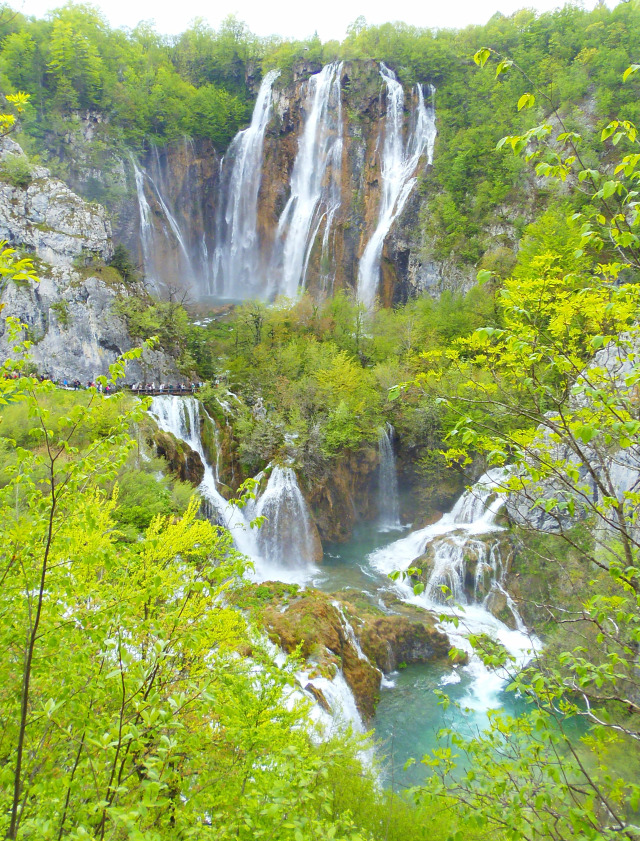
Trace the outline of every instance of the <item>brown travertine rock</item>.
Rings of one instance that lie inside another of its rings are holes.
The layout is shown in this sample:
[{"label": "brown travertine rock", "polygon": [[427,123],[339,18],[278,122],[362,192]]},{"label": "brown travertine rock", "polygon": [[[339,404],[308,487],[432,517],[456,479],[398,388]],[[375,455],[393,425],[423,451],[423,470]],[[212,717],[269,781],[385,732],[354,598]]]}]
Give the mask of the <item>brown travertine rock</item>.
[{"label": "brown travertine rock", "polygon": [[[341,594],[327,594],[313,589],[293,592],[291,587],[273,582],[265,582],[248,591],[247,602],[259,594],[261,605],[257,611],[257,619],[266,629],[272,639],[288,653],[298,649],[313,671],[332,677],[337,667],[341,670],[354,695],[359,710],[366,720],[372,719],[378,699],[382,673],[392,671],[400,664],[422,663],[447,658],[451,647],[447,636],[435,627],[435,620],[427,611],[393,600],[394,613],[385,614],[378,608],[360,600],[356,606]],[[359,642],[360,652],[353,641],[352,633]]]},{"label": "brown travertine rock", "polygon": [[204,467],[200,455],[170,433],[158,429],[150,438],[148,442],[155,450],[158,456],[165,458],[172,472],[179,476],[182,481],[191,482],[195,487],[200,484],[204,476]]}]

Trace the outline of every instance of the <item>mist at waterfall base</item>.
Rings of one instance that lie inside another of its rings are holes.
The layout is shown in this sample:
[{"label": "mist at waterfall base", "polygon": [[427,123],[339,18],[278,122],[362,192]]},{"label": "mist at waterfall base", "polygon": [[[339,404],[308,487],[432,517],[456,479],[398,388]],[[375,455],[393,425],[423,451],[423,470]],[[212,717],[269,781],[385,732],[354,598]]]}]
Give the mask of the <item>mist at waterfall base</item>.
[{"label": "mist at waterfall base", "polygon": [[[243,510],[226,501],[218,491],[217,442],[214,459],[203,447],[201,425],[215,425],[194,397],[153,397],[150,411],[161,428],[187,443],[201,458],[206,471],[199,489],[211,518],[229,527],[237,547],[253,561],[253,580],[274,580],[313,586],[328,592],[352,591],[385,612],[392,612],[383,599],[386,594],[438,614],[456,614],[461,618],[458,630],[449,623],[444,627],[454,646],[468,652],[468,663],[461,665],[437,663],[411,667],[383,678],[380,702],[373,723],[376,737],[381,740],[380,755],[385,757],[383,779],[397,787],[418,783],[426,771],[419,764],[406,772],[401,769],[408,758],[419,759],[436,745],[436,733],[445,726],[469,735],[486,726],[488,709],[502,708],[511,713],[517,712],[517,700],[504,690],[508,675],[488,670],[472,651],[466,635],[485,633],[501,642],[514,658],[516,667],[523,665],[539,642],[527,634],[513,605],[516,629],[509,628],[487,610],[485,597],[466,598],[463,588],[465,545],[477,549],[476,589],[488,574],[492,586],[507,596],[500,583],[504,572],[493,537],[503,530],[495,523],[502,501],[495,491],[501,475],[491,470],[436,523],[398,538],[388,527],[390,511],[386,508],[377,525],[359,526],[349,543],[326,545],[322,566],[315,566],[309,513],[292,467],[274,466],[256,501]],[[423,594],[416,596],[409,581],[391,581],[388,573],[410,567],[429,547],[434,554],[433,568]],[[340,707],[334,711],[336,720],[348,717],[358,732],[363,725],[343,676],[339,674],[322,689],[326,697],[335,698]],[[391,430],[380,429],[381,471],[379,483],[385,482],[392,518],[397,510],[396,485],[388,479],[389,464],[384,464],[393,454]],[[437,687],[461,706],[451,705],[445,713],[433,691]],[[456,596],[455,609],[442,602],[443,584]],[[268,519],[261,530],[250,529],[249,522],[257,515]]]}]

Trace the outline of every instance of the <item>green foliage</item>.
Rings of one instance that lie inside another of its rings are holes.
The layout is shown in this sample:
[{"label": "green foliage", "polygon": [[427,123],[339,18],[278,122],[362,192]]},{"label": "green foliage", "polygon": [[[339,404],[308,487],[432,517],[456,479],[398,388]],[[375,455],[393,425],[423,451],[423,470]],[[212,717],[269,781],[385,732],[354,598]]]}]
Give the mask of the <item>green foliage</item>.
[{"label": "green foliage", "polygon": [[108,264],[116,269],[120,274],[125,282],[133,282],[138,279],[138,268],[134,263],[130,253],[124,245],[120,243],[115,246],[113,255]]},{"label": "green foliage", "polygon": [[[506,279],[496,300],[501,327],[482,327],[469,339],[458,340],[448,358],[458,373],[466,378],[464,388],[444,399],[459,418],[450,435],[453,459],[481,452],[490,464],[509,465],[501,484],[528,548],[517,562],[529,617],[542,613],[553,630],[547,651],[535,653],[528,667],[518,673],[500,649],[482,637],[471,640],[487,665],[509,669],[512,679],[509,688],[529,701],[525,714],[515,719],[494,712],[487,733],[468,740],[449,730],[442,732],[443,745],[422,761],[435,771],[429,785],[431,795],[456,798],[471,821],[478,826],[491,825],[508,838],[552,839],[635,837],[640,792],[637,775],[639,723],[637,660],[640,622],[637,463],[632,455],[638,449],[639,301],[636,284],[622,282],[624,272],[637,267],[634,241],[621,241],[600,208],[615,193],[592,189],[583,214],[592,219],[602,214],[600,251],[614,246],[623,262],[595,265],[579,245],[581,233],[552,212],[531,228],[512,278]],[[574,163],[552,148],[555,163],[537,171],[553,179],[566,177]],[[550,132],[534,130],[506,139],[517,153],[535,137],[546,138]],[[612,221],[619,232],[625,225],[634,237],[634,215],[627,216],[632,195],[621,218]],[[432,394],[450,381],[433,376]],[[489,49],[476,55],[477,64],[484,65],[492,53]],[[526,531],[554,533],[528,542]],[[621,752],[632,760],[624,765],[619,762]],[[620,191],[624,203],[631,195]]]},{"label": "green foliage", "polygon": [[7,154],[0,164],[0,179],[8,182],[14,186],[25,190],[31,183],[32,179],[32,168],[26,155],[20,154]]},{"label": "green foliage", "polygon": [[167,301],[154,300],[130,295],[120,295],[114,303],[114,311],[126,320],[129,332],[134,338],[145,339],[157,336],[162,347],[170,353],[180,356],[184,350],[185,336],[187,332],[189,320],[185,309],[179,302],[171,300]]},{"label": "green foliage", "polygon": [[[294,458],[309,484],[326,470],[330,462],[342,453],[377,445],[378,428],[390,420],[399,432],[399,439],[411,454],[410,469],[417,479],[420,468],[414,464],[430,450],[442,447],[447,427],[443,422],[446,411],[434,403],[425,410],[420,392],[414,389],[400,405],[393,406],[388,399],[391,387],[421,370],[423,362],[420,351],[430,348],[444,349],[457,337],[469,335],[475,328],[495,317],[492,286],[472,289],[466,296],[445,293],[437,303],[426,295],[394,310],[380,310],[370,317],[344,293],[320,303],[305,295],[298,302],[280,301],[273,308],[251,301],[203,327],[191,326],[187,346],[201,376],[215,383],[200,395],[212,416],[230,432],[231,440],[226,448],[230,458],[237,458],[246,476],[263,468],[269,461]],[[458,487],[457,479],[441,483],[439,500],[445,504]]]},{"label": "green foliage", "polygon": [[[246,620],[228,603],[231,591],[241,588],[243,561],[233,549],[229,533],[196,517],[200,501],[179,500],[179,516],[171,515],[166,483],[159,484],[151,473],[133,474],[128,430],[141,420],[146,405],[119,395],[106,398],[96,392],[59,393],[53,385],[24,375],[24,361],[4,361],[2,374],[23,373],[18,379],[0,376],[0,449],[13,452],[0,493],[2,543],[0,609],[3,658],[0,668],[3,761],[0,767],[0,832],[9,839],[111,837],[251,839],[261,835],[291,841],[321,837],[360,841],[373,837],[356,823],[340,787],[363,776],[350,738],[316,744],[309,737],[305,703],[288,701],[296,663],[279,669],[253,639],[251,660],[237,656],[250,640]],[[118,527],[124,520],[140,531],[137,541],[123,542]],[[109,494],[104,487],[118,478],[120,493]],[[113,378],[123,374],[122,362],[110,371]],[[18,353],[17,324],[10,325]]]},{"label": "green foliage", "polygon": [[69,327],[70,321],[70,316],[68,304],[64,299],[62,299],[51,304],[50,309],[55,315],[58,323],[65,328]]}]

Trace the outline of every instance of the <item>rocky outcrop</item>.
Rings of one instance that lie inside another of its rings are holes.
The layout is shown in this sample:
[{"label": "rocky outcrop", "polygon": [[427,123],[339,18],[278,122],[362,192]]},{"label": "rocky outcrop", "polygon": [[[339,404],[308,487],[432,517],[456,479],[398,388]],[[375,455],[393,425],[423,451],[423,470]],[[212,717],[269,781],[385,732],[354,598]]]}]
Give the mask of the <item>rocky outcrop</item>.
[{"label": "rocky outcrop", "polygon": [[358,616],[354,621],[354,626],[364,652],[369,658],[384,673],[389,673],[405,665],[424,663],[448,657],[451,647],[448,637],[435,627],[433,616],[427,611],[388,596],[385,601],[386,607],[394,613],[379,613],[372,608],[363,611],[346,601],[350,616]]},{"label": "rocky outcrop", "polygon": [[[112,256],[111,227],[102,206],[88,204],[70,190],[63,182],[50,178],[48,170],[34,165],[17,184],[0,180],[0,238],[36,254],[40,260],[54,267],[69,267],[75,261],[83,263],[95,258],[106,261]],[[28,166],[21,147],[6,137],[0,148],[0,160],[9,167],[11,161],[21,160]]]},{"label": "rocky outcrop", "polygon": [[354,695],[358,708],[365,719],[372,719],[378,698],[382,673],[393,671],[400,664],[423,663],[447,657],[451,646],[446,635],[435,627],[435,620],[428,612],[392,599],[387,613],[361,599],[356,606],[341,594],[333,595],[310,589],[302,591],[293,586],[270,581],[247,589],[243,595],[241,605],[253,607],[258,621],[267,631],[272,639],[288,653],[298,650],[306,661],[311,676],[318,674],[331,678],[339,668]]},{"label": "rocky outcrop", "polygon": [[201,483],[204,476],[204,467],[200,455],[189,447],[186,443],[178,439],[170,433],[157,429],[154,433],[150,434],[147,441],[148,445],[154,449],[157,455],[165,459],[171,471],[183,481],[188,482],[197,487]]},{"label": "rocky outcrop", "polygon": [[378,515],[377,504],[377,490],[379,459],[378,451],[370,446],[354,452],[344,452],[339,459],[331,462],[321,476],[314,477],[313,483],[305,488],[305,495],[312,511],[321,539],[330,542],[344,542],[352,536],[354,526],[360,521],[371,521]]},{"label": "rocky outcrop", "polygon": [[[135,346],[124,321],[113,312],[113,305],[117,296],[130,294],[119,274],[104,264],[112,255],[111,227],[104,208],[84,201],[42,167],[31,167],[19,181],[7,179],[6,173],[24,156],[19,146],[6,137],[0,145],[0,158],[5,176],[0,182],[0,236],[34,260],[40,283],[10,282],[2,292],[3,316],[15,316],[26,326],[26,335],[32,342],[30,356],[38,371],[55,379],[78,379],[84,383],[108,372],[108,367],[124,352]],[[178,378],[173,360],[161,352],[145,351],[142,359],[128,364],[127,381],[145,381]],[[10,351],[4,320],[0,324],[0,354],[8,355]]]}]

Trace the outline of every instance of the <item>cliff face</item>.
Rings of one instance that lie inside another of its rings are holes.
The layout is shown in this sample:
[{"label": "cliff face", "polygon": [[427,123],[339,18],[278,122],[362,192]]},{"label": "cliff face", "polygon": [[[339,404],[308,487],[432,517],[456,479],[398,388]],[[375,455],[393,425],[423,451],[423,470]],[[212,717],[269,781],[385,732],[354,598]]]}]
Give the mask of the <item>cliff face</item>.
[{"label": "cliff face", "polygon": [[161,148],[151,147],[138,167],[132,160],[126,161],[131,190],[135,198],[122,216],[115,237],[123,241],[145,271],[147,282],[159,292],[174,288],[189,290],[193,299],[201,296],[204,290],[203,286],[210,271],[210,264],[215,245],[214,225],[220,164],[220,157],[210,141],[184,139]]},{"label": "cliff face", "polygon": [[[430,110],[427,80],[421,80],[427,104],[419,103],[418,89],[396,85],[402,93],[396,122],[396,163],[389,164],[387,147],[392,91],[375,61],[353,61],[328,66],[301,63],[288,78],[275,78],[266,98],[258,98],[251,126],[237,137],[222,159],[210,142],[185,140],[150,150],[136,161],[123,155],[120,164],[125,175],[127,199],[116,204],[115,238],[135,253],[151,285],[163,293],[169,287],[187,288],[194,297],[211,295],[229,298],[255,297],[272,298],[279,293],[292,294],[302,285],[317,296],[357,287],[359,264],[384,215],[384,196],[389,194],[389,172],[393,170],[408,188],[397,202],[379,257],[377,293],[385,305],[404,300],[424,287],[437,290],[447,282],[434,279],[440,268],[424,265],[424,244],[420,238],[418,179],[428,165],[430,149],[414,150],[420,111]],[[285,280],[292,264],[299,266],[291,280]],[[267,103],[260,125],[259,102]]]},{"label": "cliff face", "polygon": [[[27,326],[27,337],[33,342],[29,355],[39,372],[61,379],[80,379],[83,383],[108,372],[108,366],[123,352],[135,346],[123,321],[111,311],[117,293],[126,294],[120,275],[105,265],[113,253],[110,223],[103,207],[85,202],[62,182],[52,178],[44,167],[34,167],[18,181],[0,180],[0,238],[35,259],[37,273],[41,279],[37,285],[9,283],[0,296],[4,308],[3,317],[14,316]],[[155,379],[176,376],[174,362],[161,353],[145,352],[144,360],[128,365],[129,380]],[[22,149],[6,137],[0,144],[0,161],[6,173],[17,160],[23,160]],[[10,355],[4,319],[0,323],[0,355]]]}]

